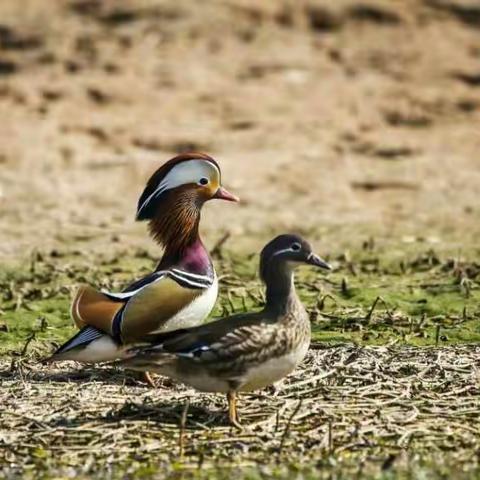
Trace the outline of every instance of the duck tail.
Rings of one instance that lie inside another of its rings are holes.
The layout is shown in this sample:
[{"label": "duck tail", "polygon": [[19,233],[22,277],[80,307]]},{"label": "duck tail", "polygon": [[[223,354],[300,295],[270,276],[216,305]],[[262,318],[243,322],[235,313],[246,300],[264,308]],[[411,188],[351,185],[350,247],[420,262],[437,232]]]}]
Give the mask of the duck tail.
[{"label": "duck tail", "polygon": [[60,347],[49,357],[41,361],[41,363],[50,363],[58,361],[70,360],[87,363],[92,363],[112,361],[121,358],[124,348],[110,336],[95,327],[87,326],[82,328],[79,332]]}]

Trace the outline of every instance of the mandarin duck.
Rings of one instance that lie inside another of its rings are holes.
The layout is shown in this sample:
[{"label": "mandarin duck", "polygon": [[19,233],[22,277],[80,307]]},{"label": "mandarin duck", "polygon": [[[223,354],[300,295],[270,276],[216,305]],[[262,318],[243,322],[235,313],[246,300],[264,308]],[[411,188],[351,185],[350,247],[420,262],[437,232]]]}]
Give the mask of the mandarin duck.
[{"label": "mandarin duck", "polygon": [[186,328],[150,336],[148,343],[131,346],[126,353],[127,357],[115,364],[134,370],[157,372],[193,387],[199,391],[227,393],[229,420],[236,427],[241,428],[236,406],[236,393],[264,388],[281,379],[293,371],[306,355],[310,343],[311,333],[309,317],[294,288],[293,269],[302,263],[330,270],[330,265],[313,253],[310,244],[297,235],[286,234],[277,237],[265,246],[260,257],[260,276],[266,287],[266,305],[262,311],[230,316],[196,327]]},{"label": "mandarin duck", "polygon": [[[214,159],[203,153],[186,153],[173,158],[160,167],[150,178],[138,202],[136,219],[140,221],[149,220],[149,230],[154,239],[164,247],[164,254],[154,272],[136,281],[119,293],[97,290],[90,286],[80,287],[72,303],[71,316],[81,330],[57,350],[47,361],[71,360],[89,363],[111,361],[121,358],[127,345],[149,334],[190,327],[201,324],[209,314],[214,306],[218,292],[217,277],[210,257],[199,236],[200,211],[204,203],[210,199],[239,200],[222,187],[220,167]],[[148,373],[144,377],[151,383]]]}]

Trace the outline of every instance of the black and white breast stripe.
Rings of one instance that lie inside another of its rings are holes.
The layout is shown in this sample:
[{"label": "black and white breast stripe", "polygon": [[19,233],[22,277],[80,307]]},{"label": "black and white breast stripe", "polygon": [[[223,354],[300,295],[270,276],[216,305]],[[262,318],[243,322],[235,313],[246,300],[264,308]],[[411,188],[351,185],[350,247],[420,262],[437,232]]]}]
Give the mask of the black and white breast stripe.
[{"label": "black and white breast stripe", "polygon": [[134,283],[122,292],[118,293],[106,291],[101,291],[106,295],[113,300],[119,301],[124,300],[128,300],[144,288],[151,284],[160,280],[166,276],[169,277],[183,287],[193,289],[206,289],[212,286],[214,282],[214,276],[196,274],[178,269],[174,269],[156,272]]},{"label": "black and white breast stripe", "polygon": [[196,274],[173,268],[175,269],[168,270],[167,275],[174,280],[183,287],[187,288],[200,289],[204,289],[208,288],[212,286],[214,281],[214,277],[212,276]]}]

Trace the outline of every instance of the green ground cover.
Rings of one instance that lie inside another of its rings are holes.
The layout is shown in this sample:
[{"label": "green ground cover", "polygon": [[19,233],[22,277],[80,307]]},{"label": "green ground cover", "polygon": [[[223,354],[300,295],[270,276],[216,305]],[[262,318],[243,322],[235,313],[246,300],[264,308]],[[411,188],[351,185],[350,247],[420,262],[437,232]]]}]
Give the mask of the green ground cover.
[{"label": "green ground cover", "polygon": [[[474,260],[476,251],[460,254],[444,251],[439,253],[424,245],[404,249],[378,248],[366,242],[362,249],[329,257],[335,268],[334,272],[326,276],[310,268],[299,269],[297,280],[298,291],[311,315],[314,340],[324,342],[355,342],[367,344],[382,344],[398,342],[414,345],[441,345],[480,341],[480,264]],[[138,250],[133,253],[121,252],[115,256],[99,258],[94,262],[86,262],[82,255],[62,254],[58,252],[34,253],[28,261],[0,270],[0,353],[21,352],[26,341],[30,339],[29,350],[41,354],[67,339],[75,330],[69,315],[70,300],[79,283],[88,283],[101,288],[120,289],[131,281],[150,271],[157,260],[146,251]],[[257,276],[258,258],[226,252],[215,259],[221,279],[220,297],[212,318],[237,312],[261,308],[263,301],[263,288]]]}]

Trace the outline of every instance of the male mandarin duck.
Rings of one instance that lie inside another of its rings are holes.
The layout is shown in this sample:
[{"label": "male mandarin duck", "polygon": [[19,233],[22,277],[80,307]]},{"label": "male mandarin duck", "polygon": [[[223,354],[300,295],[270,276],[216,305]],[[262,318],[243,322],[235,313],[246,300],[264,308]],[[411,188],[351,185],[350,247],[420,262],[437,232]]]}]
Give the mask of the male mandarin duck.
[{"label": "male mandarin duck", "polygon": [[200,391],[226,393],[229,407],[229,420],[235,426],[241,429],[236,406],[236,392],[261,389],[279,380],[293,371],[306,355],[310,343],[311,331],[308,315],[295,291],[293,273],[294,267],[302,263],[330,270],[330,265],[313,253],[310,245],[299,236],[287,234],[279,236],[266,245],[261,254],[260,265],[260,277],[266,285],[266,305],[261,312],[235,315],[199,326],[149,336],[149,342],[132,346],[126,352],[127,358],[116,363],[130,369],[156,372],[189,385]]},{"label": "male mandarin duck", "polygon": [[109,361],[121,358],[126,346],[148,334],[195,326],[202,323],[211,311],[216,301],[218,290],[217,278],[211,259],[199,236],[200,211],[204,203],[210,199],[239,200],[221,186],[221,173],[218,163],[208,155],[200,153],[186,153],[173,158],[160,167],[150,178],[138,202],[136,220],[148,220],[151,235],[164,247],[163,257],[154,272],[133,283],[120,293],[98,291],[90,286],[82,286],[72,302],[71,315],[81,331],[64,344],[50,357],[48,361],[71,360],[91,363]]}]

